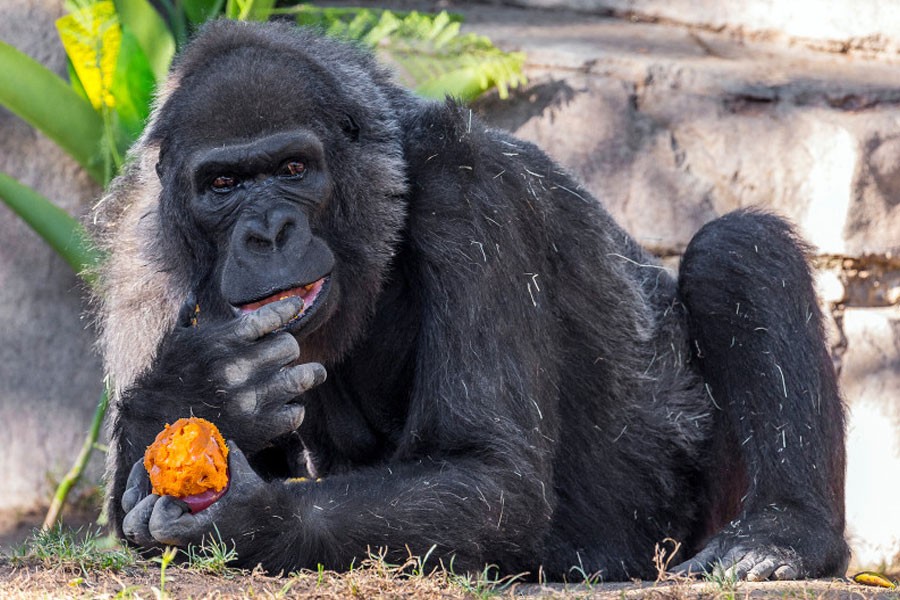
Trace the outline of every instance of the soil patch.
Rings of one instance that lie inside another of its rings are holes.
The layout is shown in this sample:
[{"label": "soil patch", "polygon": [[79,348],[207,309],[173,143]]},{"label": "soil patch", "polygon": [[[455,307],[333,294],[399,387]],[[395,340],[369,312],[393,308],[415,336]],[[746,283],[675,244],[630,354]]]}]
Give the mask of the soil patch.
[{"label": "soil patch", "polygon": [[509,584],[496,587],[475,578],[466,578],[440,571],[427,576],[410,575],[376,561],[347,573],[306,571],[286,577],[272,577],[259,572],[232,571],[222,575],[214,575],[183,567],[168,566],[163,579],[158,563],[144,561],[120,571],[83,570],[74,565],[56,566],[17,563],[7,558],[0,558],[0,597],[18,599],[41,598],[190,598],[194,599],[295,598],[333,599],[362,598],[460,599],[465,598],[560,598],[685,600],[700,599],[783,598],[879,600],[900,600],[900,592],[857,585],[838,579],[789,582],[740,583],[736,584],[692,581],[585,584]]}]

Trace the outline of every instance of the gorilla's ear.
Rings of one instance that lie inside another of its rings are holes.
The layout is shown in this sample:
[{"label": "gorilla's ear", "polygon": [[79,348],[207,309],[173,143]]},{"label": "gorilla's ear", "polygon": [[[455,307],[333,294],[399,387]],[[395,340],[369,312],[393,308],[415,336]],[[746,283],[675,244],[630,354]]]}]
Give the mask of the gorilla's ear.
[{"label": "gorilla's ear", "polygon": [[345,114],[341,124],[342,129],[346,136],[353,142],[357,142],[359,139],[360,128],[355,119],[350,114]]}]

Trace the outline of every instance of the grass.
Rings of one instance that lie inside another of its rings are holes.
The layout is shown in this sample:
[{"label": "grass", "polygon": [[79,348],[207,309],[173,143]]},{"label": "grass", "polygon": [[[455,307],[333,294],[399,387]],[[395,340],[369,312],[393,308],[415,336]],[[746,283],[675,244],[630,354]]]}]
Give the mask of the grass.
[{"label": "grass", "polygon": [[167,597],[165,589],[166,583],[166,572],[168,567],[177,556],[178,552],[176,548],[169,547],[164,550],[160,556],[152,558],[153,562],[160,564],[159,577],[159,586],[156,588],[151,588],[156,596],[157,600],[161,600]]},{"label": "grass", "polygon": [[222,576],[229,576],[242,572],[229,566],[229,563],[233,563],[238,556],[234,546],[223,541],[217,528],[215,534],[202,542],[200,546],[188,546],[184,552],[189,568],[213,575]]},{"label": "grass", "polygon": [[664,570],[674,552],[658,551],[658,580],[606,584],[595,574],[587,573],[583,566],[572,569],[573,584],[523,584],[524,574],[504,576],[492,565],[477,573],[456,572],[451,561],[448,566],[433,556],[434,549],[421,557],[410,554],[403,564],[388,563],[385,552],[373,554],[347,572],[339,573],[325,569],[307,570],[272,578],[260,570],[246,571],[229,567],[236,557],[235,550],[217,535],[198,546],[181,551],[170,549],[153,559],[146,559],[101,534],[100,529],[66,529],[59,526],[44,532],[38,531],[9,557],[0,556],[0,598],[105,598],[169,600],[179,598],[303,598],[342,599],[346,598],[479,599],[516,597],[630,599],[674,600],[768,598],[852,598],[862,600],[900,600],[899,592],[861,586],[843,580],[749,583],[736,581],[717,571],[700,580],[673,576]]},{"label": "grass", "polygon": [[712,584],[718,590],[720,597],[724,600],[732,600],[736,598],[736,594],[738,590],[739,581],[734,574],[731,574],[722,567],[716,567],[704,576],[704,580]]},{"label": "grass", "polygon": [[47,568],[62,568],[77,572],[85,573],[94,570],[120,571],[135,564],[139,557],[129,548],[113,544],[108,537],[102,535],[99,529],[94,530],[82,528],[74,530],[65,528],[61,523],[47,530],[37,530],[23,545],[16,549],[10,559],[14,565],[35,561]]},{"label": "grass", "polygon": [[515,584],[524,579],[525,574],[502,576],[495,565],[487,565],[482,572],[475,574],[455,574],[451,567],[449,580],[473,597],[482,600],[501,595],[514,589]]}]

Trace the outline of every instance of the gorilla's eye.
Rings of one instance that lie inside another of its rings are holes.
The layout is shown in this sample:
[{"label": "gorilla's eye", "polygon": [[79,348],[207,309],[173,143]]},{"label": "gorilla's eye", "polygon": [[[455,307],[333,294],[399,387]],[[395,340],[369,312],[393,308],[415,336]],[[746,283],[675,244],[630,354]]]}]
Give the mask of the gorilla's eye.
[{"label": "gorilla's eye", "polygon": [[237,180],[233,177],[225,175],[221,175],[214,178],[209,186],[215,193],[227,193],[233,190],[237,184]]},{"label": "gorilla's eye", "polygon": [[293,160],[284,163],[277,173],[278,176],[284,178],[300,178],[306,173],[306,165],[300,161]]}]

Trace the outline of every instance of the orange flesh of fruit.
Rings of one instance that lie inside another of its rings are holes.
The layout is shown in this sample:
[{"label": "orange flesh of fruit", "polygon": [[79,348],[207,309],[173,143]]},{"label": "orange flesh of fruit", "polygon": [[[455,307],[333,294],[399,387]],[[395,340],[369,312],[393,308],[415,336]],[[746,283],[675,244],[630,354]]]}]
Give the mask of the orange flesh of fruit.
[{"label": "orange flesh of fruit", "polygon": [[153,494],[174,496],[182,498],[199,494],[212,490],[217,492],[223,490],[228,484],[227,459],[228,449],[221,434],[213,423],[197,417],[181,419],[165,427],[147,449],[144,458],[144,465],[149,475]]}]

